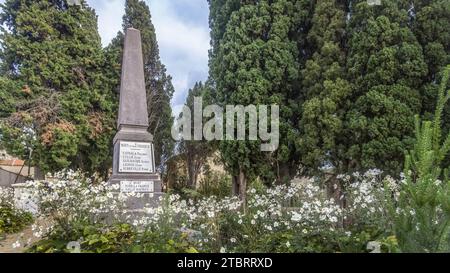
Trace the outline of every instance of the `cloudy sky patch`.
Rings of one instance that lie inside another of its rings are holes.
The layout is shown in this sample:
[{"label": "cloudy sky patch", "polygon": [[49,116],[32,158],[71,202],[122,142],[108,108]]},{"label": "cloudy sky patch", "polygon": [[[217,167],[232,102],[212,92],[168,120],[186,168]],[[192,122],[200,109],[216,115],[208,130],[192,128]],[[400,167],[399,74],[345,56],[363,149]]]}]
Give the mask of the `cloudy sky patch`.
[{"label": "cloudy sky patch", "polygon": [[[172,102],[173,107],[178,109],[180,105],[184,104],[188,89],[191,88],[196,81],[205,81],[208,74],[208,51],[210,47],[209,42],[208,11],[208,5],[206,0],[147,0],[152,16],[152,21],[155,27],[162,61],[166,66],[169,73],[173,78],[173,82],[175,89],[175,93]],[[122,27],[122,18],[124,11],[125,0],[88,0],[89,5],[95,9],[98,15],[99,29],[103,45],[106,46]]]},{"label": "cloudy sky patch", "polygon": [[[166,66],[169,73],[173,78],[173,82],[175,89],[175,93],[172,102],[174,109],[178,109],[180,105],[184,104],[188,89],[191,88],[196,81],[205,81],[208,74],[208,50],[209,48],[208,5],[206,0],[146,0],[152,15],[152,21],[155,27],[162,61]],[[87,0],[88,4],[95,9],[98,16],[99,32],[102,38],[102,44],[106,47],[122,28],[122,17],[124,13],[124,8],[125,0]],[[1,4],[5,0],[0,0]]]}]

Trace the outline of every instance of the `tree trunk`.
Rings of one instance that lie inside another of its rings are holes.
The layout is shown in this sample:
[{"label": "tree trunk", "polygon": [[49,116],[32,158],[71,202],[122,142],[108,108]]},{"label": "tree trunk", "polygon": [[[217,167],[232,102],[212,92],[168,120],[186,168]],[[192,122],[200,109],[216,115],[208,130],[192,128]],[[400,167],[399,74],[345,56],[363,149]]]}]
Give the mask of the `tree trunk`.
[{"label": "tree trunk", "polygon": [[276,182],[277,185],[280,185],[288,183],[292,180],[292,177],[291,173],[292,173],[290,164],[288,163],[283,163],[279,165],[279,167],[278,174]]},{"label": "tree trunk", "polygon": [[193,185],[193,189],[197,189],[197,184],[198,180],[199,170],[195,170],[194,173],[193,182],[192,180]]},{"label": "tree trunk", "polygon": [[[34,180],[44,180],[45,178],[45,176],[40,167],[36,166],[34,170]],[[106,179],[105,180],[106,182]]]},{"label": "tree trunk", "polygon": [[188,187],[192,189],[196,188],[195,187],[195,183],[194,179],[195,173],[194,164],[193,160],[188,158],[187,164],[188,172]]},{"label": "tree trunk", "polygon": [[233,175],[232,178],[232,195],[235,196],[239,196],[239,183],[238,176]]},{"label": "tree trunk", "polygon": [[241,169],[238,177],[239,183],[239,196],[241,200],[243,203],[244,208],[246,207],[247,197],[247,180],[243,171]]},{"label": "tree trunk", "polygon": [[[337,179],[337,175],[336,174],[332,174],[328,181],[327,186],[327,194],[329,198],[333,198],[335,202],[339,207],[344,209],[347,205],[346,200],[344,193],[344,187],[341,182]],[[341,225],[344,226],[349,223],[347,222],[352,220],[349,219],[342,221]]]}]

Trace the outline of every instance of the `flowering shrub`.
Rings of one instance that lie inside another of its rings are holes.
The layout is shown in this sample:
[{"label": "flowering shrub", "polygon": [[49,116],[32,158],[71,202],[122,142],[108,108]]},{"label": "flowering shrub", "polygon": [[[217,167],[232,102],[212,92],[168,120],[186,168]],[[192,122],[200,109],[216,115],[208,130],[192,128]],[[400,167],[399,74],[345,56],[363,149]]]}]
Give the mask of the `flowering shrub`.
[{"label": "flowering shrub", "polygon": [[34,200],[39,204],[39,216],[51,219],[58,229],[66,235],[70,237],[73,232],[75,227],[100,223],[107,220],[111,222],[117,222],[122,216],[121,214],[123,210],[127,196],[123,194],[118,193],[119,185],[110,185],[106,182],[98,183],[94,183],[89,179],[85,178],[82,174],[72,171],[57,173],[53,179],[48,181],[36,181],[28,182],[28,188],[32,195]]},{"label": "flowering shrub", "polygon": [[316,181],[311,180],[306,183],[257,190],[253,188],[249,190],[248,202],[245,207],[237,197],[218,198],[213,196],[195,200],[182,198],[178,195],[167,195],[161,199],[161,206],[154,208],[148,207],[138,216],[125,216],[124,204],[131,194],[126,195],[118,193],[118,187],[105,183],[93,184],[78,174],[71,172],[65,175],[61,175],[54,181],[38,181],[30,184],[38,199],[41,215],[52,219],[54,225],[47,229],[35,227],[35,234],[43,239],[29,251],[44,252],[70,251],[67,247],[68,242],[78,242],[83,252],[365,252],[369,241],[380,239],[380,243],[391,235],[385,222],[384,197],[380,173],[372,171],[362,175],[342,176],[338,178],[352,183],[344,197],[349,205],[343,208],[339,207],[333,199],[328,199]]},{"label": "flowering shrub", "polygon": [[[182,228],[198,231],[200,236],[196,239],[198,247],[201,251],[260,252],[307,252],[364,251],[368,241],[382,235],[387,228],[382,220],[385,214],[381,198],[384,198],[383,190],[380,186],[380,174],[368,172],[364,175],[353,177],[356,181],[352,185],[346,197],[349,201],[349,206],[345,208],[339,207],[333,199],[327,199],[324,193],[312,179],[309,183],[290,186],[280,186],[259,192],[254,189],[250,189],[248,203],[245,210],[241,209],[242,203],[236,198],[227,198],[219,199],[212,197],[195,202],[182,200],[175,196],[171,196],[170,207],[174,218]],[[156,217],[150,219],[154,226],[158,228],[158,215],[168,215],[163,206],[155,213]],[[351,177],[342,177],[343,180]]]},{"label": "flowering shrub", "polygon": [[16,208],[13,201],[13,193],[12,189],[8,188],[4,188],[0,187],[0,237],[5,234],[17,232],[21,230],[26,226],[32,222],[32,218],[31,214],[23,211]]}]

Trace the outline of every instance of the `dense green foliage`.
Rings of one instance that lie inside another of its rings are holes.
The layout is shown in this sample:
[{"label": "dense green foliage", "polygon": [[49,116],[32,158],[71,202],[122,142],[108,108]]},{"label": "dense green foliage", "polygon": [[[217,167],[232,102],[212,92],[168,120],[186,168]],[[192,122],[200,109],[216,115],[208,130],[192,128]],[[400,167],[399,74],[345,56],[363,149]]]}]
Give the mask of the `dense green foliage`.
[{"label": "dense green foliage", "polygon": [[[379,168],[387,174],[398,175],[403,167],[405,151],[413,147],[414,139],[414,117],[417,113],[428,119],[435,106],[440,75],[444,66],[449,63],[450,42],[449,27],[450,21],[448,0],[436,1],[382,1],[382,5],[369,5],[366,0],[343,1],[303,1],[299,0],[257,1],[210,0],[211,49],[210,54],[210,80],[213,84],[216,103],[225,104],[267,104],[276,103],[280,105],[280,147],[276,153],[258,153],[257,142],[223,142],[221,152],[224,162],[238,181],[240,173],[251,180],[257,176],[270,184],[274,181],[282,181],[289,178],[298,171],[309,174],[321,174],[326,170],[335,174]],[[443,130],[448,131],[448,107],[444,107]]]},{"label": "dense green foliage", "polygon": [[[412,29],[418,41],[421,45],[428,69],[426,76],[424,78],[425,84],[420,88],[423,95],[423,110],[424,114],[433,113],[436,101],[435,97],[438,92],[439,83],[436,81],[440,79],[440,73],[445,66],[450,63],[450,19],[450,4],[448,0],[439,0],[435,1],[421,0],[415,0],[412,12],[415,13],[414,19],[412,22]],[[444,120],[446,121],[444,125],[445,130],[448,130],[449,122],[449,111],[448,108],[444,113]]]},{"label": "dense green foliage", "polygon": [[407,24],[409,19],[406,10],[401,8],[398,1],[384,1],[383,5],[375,8],[367,5],[367,1],[354,1],[351,11],[352,15],[349,25],[349,49],[347,62],[348,74],[353,86],[350,98],[352,102],[351,108],[347,114],[348,128],[352,132],[352,137],[348,144],[348,158],[352,161],[349,167],[353,169],[370,168],[376,167],[395,174],[400,172],[402,167],[403,151],[410,147],[414,124],[413,116],[421,111],[421,102],[419,89],[422,83],[421,79],[426,73],[427,69],[423,57],[421,46]]},{"label": "dense green foliage", "polygon": [[32,214],[22,211],[16,209],[12,206],[4,204],[0,204],[0,240],[3,234],[15,233],[20,231],[28,225],[32,223]]},{"label": "dense green foliage", "polygon": [[297,146],[301,151],[302,163],[313,172],[325,164],[330,164],[341,171],[345,168],[345,145],[347,132],[345,126],[345,114],[349,106],[348,98],[352,88],[347,80],[345,65],[346,53],[342,46],[342,42],[345,37],[345,29],[346,25],[345,16],[346,12],[343,4],[339,4],[332,0],[327,0],[317,3],[312,19],[312,27],[308,34],[306,42],[309,48],[313,50],[311,58],[306,61],[305,68],[301,71],[304,101],[299,125],[302,134],[297,142]]},{"label": "dense green foliage", "polygon": [[38,1],[8,0],[2,6],[3,10],[0,16],[0,23],[4,25],[1,34],[1,81],[0,96],[2,100],[1,117],[6,118],[1,127],[2,144],[12,153],[27,159],[32,150],[31,161],[46,171],[53,171],[68,167],[78,168],[91,172],[105,172],[111,161],[111,143],[115,122],[116,104],[117,98],[109,85],[109,81],[103,73],[106,61],[103,53],[97,28],[97,18],[93,10],[86,5],[81,6],[68,6],[66,1]]},{"label": "dense green foliage", "polygon": [[212,46],[210,68],[211,77],[215,87],[215,100],[222,105],[280,105],[280,145],[278,151],[271,153],[260,152],[260,141],[222,141],[220,148],[225,164],[235,178],[236,192],[245,192],[246,182],[259,176],[269,183],[275,179],[281,182],[294,175],[298,166],[298,156],[295,149],[295,141],[298,136],[297,124],[299,116],[297,99],[299,94],[299,75],[298,70],[301,63],[301,54],[297,44],[298,34],[301,26],[305,20],[303,10],[306,6],[305,1],[248,1],[238,4],[232,1],[209,1],[212,10],[210,22],[212,31]]}]

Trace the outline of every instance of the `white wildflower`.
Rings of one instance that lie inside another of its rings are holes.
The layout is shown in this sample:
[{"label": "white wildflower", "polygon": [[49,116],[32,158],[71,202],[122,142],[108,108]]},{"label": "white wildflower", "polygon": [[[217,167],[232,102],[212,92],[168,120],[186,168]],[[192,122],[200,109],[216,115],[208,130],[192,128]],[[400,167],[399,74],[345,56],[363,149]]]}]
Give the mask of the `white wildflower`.
[{"label": "white wildflower", "polygon": [[16,241],[16,242],[12,244],[12,248],[14,248],[15,249],[20,247],[21,245],[19,241]]}]

